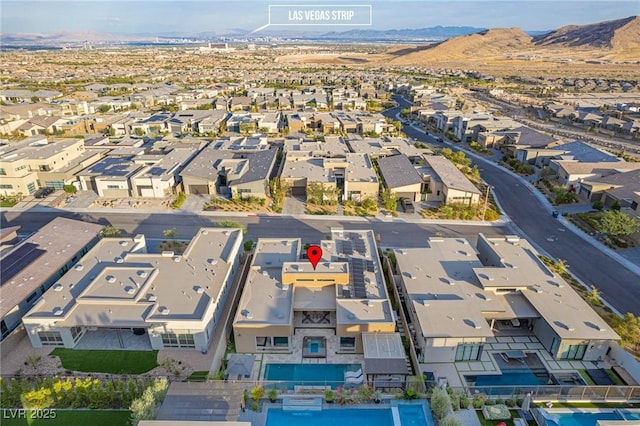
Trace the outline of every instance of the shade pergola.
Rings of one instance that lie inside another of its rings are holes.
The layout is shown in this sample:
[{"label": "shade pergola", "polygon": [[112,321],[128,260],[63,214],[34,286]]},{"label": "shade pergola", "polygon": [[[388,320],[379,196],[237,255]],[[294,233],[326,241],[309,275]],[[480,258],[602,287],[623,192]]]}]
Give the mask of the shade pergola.
[{"label": "shade pergola", "polygon": [[226,370],[227,374],[230,378],[236,377],[238,376],[246,378],[250,378],[252,373],[253,366],[255,359],[255,355],[241,354],[231,354],[227,362],[227,366]]},{"label": "shade pergola", "polygon": [[407,368],[406,357],[400,334],[398,333],[362,333],[365,364],[365,374],[370,375],[409,375],[410,373]]}]

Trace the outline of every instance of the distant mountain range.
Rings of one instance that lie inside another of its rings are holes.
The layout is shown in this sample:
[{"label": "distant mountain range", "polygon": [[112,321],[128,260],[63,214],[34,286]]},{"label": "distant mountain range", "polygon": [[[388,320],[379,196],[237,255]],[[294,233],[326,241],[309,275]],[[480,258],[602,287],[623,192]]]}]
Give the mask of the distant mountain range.
[{"label": "distant mountain range", "polygon": [[[214,41],[222,39],[239,38],[246,38],[250,30],[234,28],[232,29],[194,33],[178,32],[162,32],[155,34],[148,33],[132,34],[116,34],[91,31],[73,32],[62,32],[46,34],[42,33],[0,33],[0,41],[5,44],[24,44],[97,43],[116,43],[165,41],[169,39],[185,39],[205,41]],[[360,29],[341,31],[322,32],[318,31],[300,31],[282,30],[275,27],[269,28],[254,34],[253,37],[272,37],[293,38],[299,40],[342,41],[414,42],[419,41],[440,41],[453,37],[470,34],[485,30],[485,28],[462,26],[437,26],[428,28],[412,29],[400,29],[382,30]],[[545,34],[550,31],[529,31],[529,35]]]}]

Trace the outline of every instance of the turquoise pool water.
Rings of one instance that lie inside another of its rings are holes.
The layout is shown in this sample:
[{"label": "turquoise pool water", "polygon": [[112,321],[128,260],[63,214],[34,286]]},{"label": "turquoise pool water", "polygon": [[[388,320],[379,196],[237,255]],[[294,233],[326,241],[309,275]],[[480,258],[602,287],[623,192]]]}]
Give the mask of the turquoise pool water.
[{"label": "turquoise pool water", "polygon": [[417,405],[398,405],[398,411],[401,423],[402,426],[414,426],[435,425],[429,409],[427,408],[429,412],[427,417],[425,417],[425,411],[422,404]]},{"label": "turquoise pool water", "polygon": [[547,422],[549,426],[596,426],[598,420],[623,420],[617,413],[613,412],[568,412],[564,413],[552,412],[548,414],[551,417],[556,417],[559,421],[558,423],[551,421]]},{"label": "turquoise pool water", "polygon": [[387,408],[385,409],[328,409],[320,411],[284,411],[280,409],[269,408],[267,415],[266,426],[296,426],[300,425],[309,426],[323,426],[339,424],[344,425],[390,426],[394,426],[391,410]]},{"label": "turquoise pool water", "polygon": [[640,420],[640,410],[619,410],[625,418],[627,420]]},{"label": "turquoise pool water", "polygon": [[362,368],[360,364],[266,364],[264,376],[264,380],[293,382],[300,385],[331,385],[335,387],[344,383],[344,373],[347,371],[356,371]]}]

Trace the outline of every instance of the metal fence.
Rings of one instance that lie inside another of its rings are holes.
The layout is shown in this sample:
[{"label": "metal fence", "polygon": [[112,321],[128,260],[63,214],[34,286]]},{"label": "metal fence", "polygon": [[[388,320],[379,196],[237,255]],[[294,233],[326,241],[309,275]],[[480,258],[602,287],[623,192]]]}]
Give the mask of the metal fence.
[{"label": "metal fence", "polygon": [[574,401],[597,402],[629,402],[636,403],[640,402],[640,386],[618,386],[614,385],[604,386],[581,386],[551,385],[528,386],[469,386],[465,388],[458,388],[458,390],[467,390],[472,396],[476,394],[483,394],[493,398],[500,398],[504,399],[522,397],[530,393],[534,401]]}]

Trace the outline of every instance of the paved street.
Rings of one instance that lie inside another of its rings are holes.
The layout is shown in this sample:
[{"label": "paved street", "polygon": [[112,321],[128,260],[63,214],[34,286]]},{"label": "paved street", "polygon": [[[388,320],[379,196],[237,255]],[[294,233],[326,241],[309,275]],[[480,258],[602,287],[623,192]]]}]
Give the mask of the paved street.
[{"label": "paved street", "polygon": [[163,229],[176,228],[179,238],[191,238],[201,226],[216,226],[217,222],[228,220],[244,224],[249,229],[245,238],[255,240],[262,237],[298,236],[305,242],[313,243],[325,238],[333,227],[341,227],[345,229],[372,229],[376,234],[380,234],[379,244],[383,247],[416,247],[425,246],[427,237],[436,236],[469,238],[472,242],[476,241],[479,232],[489,236],[504,235],[512,233],[508,227],[477,224],[460,224],[455,222],[438,224],[430,223],[409,222],[397,219],[392,221],[372,220],[358,218],[350,219],[331,218],[323,217],[303,219],[285,216],[262,216],[242,217],[233,215],[217,216],[190,213],[178,214],[174,212],[158,213],[118,212],[80,214],[62,211],[40,212],[2,212],[0,224],[4,226],[22,225],[21,234],[34,232],[57,216],[61,216],[112,225],[133,234],[142,233],[151,238],[162,238]]},{"label": "paved street", "polygon": [[[587,243],[579,236],[573,233],[559,221],[551,216],[550,212],[535,195],[531,187],[489,161],[476,161],[482,170],[482,178],[492,186],[500,204],[504,211],[524,234],[530,240],[538,247],[557,259],[563,259],[568,262],[571,272],[588,285],[595,285],[601,292],[602,297],[620,312],[630,312],[640,316],[640,277],[595,247]],[[405,125],[404,131],[409,137],[428,142],[434,146],[438,145],[433,138],[429,138],[422,132]],[[399,107],[385,112],[387,116],[395,116],[401,108],[405,108],[409,105],[403,99]]]}]

